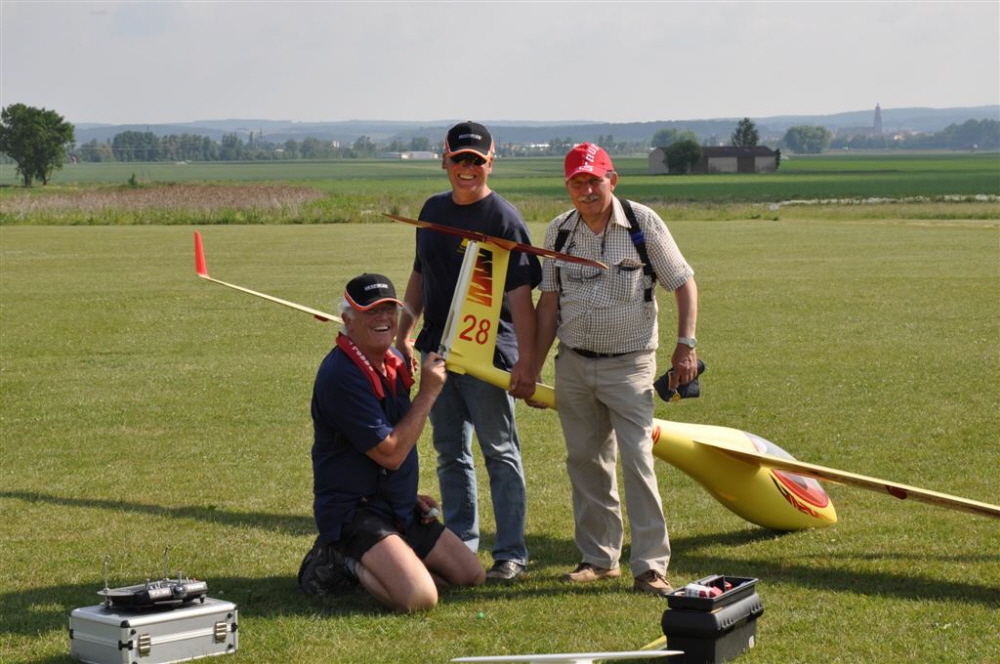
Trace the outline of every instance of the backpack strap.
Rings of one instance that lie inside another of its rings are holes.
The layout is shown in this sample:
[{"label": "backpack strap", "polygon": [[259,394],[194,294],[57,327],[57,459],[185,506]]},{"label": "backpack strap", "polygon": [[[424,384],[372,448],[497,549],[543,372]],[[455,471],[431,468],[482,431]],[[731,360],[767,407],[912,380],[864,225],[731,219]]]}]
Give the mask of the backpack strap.
[{"label": "backpack strap", "polygon": [[[554,242],[554,250],[557,252],[561,252],[563,247],[565,244],[571,233],[570,229],[564,227],[569,220],[573,217],[573,214],[580,215],[577,211],[567,216],[560,226],[557,231],[557,235]],[[560,292],[562,291],[561,280],[561,271],[557,264],[554,269],[556,269],[557,283]]]},{"label": "backpack strap", "polygon": [[634,211],[630,202],[625,198],[620,199],[621,204],[629,223],[630,238],[643,264],[643,272],[651,281],[644,291],[644,302],[650,302],[653,300],[653,292],[656,281],[656,274],[651,264],[648,254],[644,234],[638,224]]},{"label": "backpack strap", "polygon": [[561,228],[558,229],[554,244],[554,251],[560,252],[566,241],[570,233],[569,229]]}]

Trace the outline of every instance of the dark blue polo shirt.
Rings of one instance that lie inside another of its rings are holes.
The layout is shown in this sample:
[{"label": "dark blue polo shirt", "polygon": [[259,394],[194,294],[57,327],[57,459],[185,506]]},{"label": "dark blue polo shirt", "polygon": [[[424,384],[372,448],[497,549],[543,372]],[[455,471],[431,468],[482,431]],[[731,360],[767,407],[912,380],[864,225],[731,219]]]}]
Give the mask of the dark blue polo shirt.
[{"label": "dark blue polo shirt", "polygon": [[311,408],[314,430],[312,457],[314,477],[314,515],[322,540],[329,542],[338,540],[344,523],[350,521],[359,502],[363,497],[380,512],[402,524],[409,524],[412,518],[418,487],[418,456],[415,446],[398,470],[392,471],[384,468],[365,454],[388,436],[410,407],[409,393],[398,376],[394,396],[382,376],[385,398],[379,401],[368,378],[345,352],[335,347],[321,363],[315,380]]},{"label": "dark blue polo shirt", "polygon": [[[424,323],[415,345],[417,349],[425,352],[438,351],[464,257],[464,239],[427,229],[418,229],[416,236],[416,255],[413,269],[423,276]],[[422,220],[508,239],[530,245],[530,239],[526,225],[518,211],[495,192],[475,203],[468,205],[456,205],[450,191],[432,196],[426,201],[418,218]],[[517,344],[507,299],[503,298],[494,363],[499,369],[510,370],[518,358]],[[540,263],[535,255],[512,251],[504,291],[509,291],[523,285],[537,286],[541,279]]]}]

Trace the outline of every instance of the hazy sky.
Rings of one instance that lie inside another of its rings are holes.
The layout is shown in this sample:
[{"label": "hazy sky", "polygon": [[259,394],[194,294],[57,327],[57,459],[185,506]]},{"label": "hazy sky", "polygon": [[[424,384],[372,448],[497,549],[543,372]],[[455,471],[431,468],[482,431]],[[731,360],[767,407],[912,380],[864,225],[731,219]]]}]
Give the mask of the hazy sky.
[{"label": "hazy sky", "polygon": [[514,2],[165,1],[117,2],[0,0],[0,102],[52,108],[72,122],[156,123],[235,118],[323,121],[355,119],[437,120],[441,119],[645,121],[790,114],[818,114],[874,108],[939,107],[1000,104],[1000,0],[925,2],[709,2],[543,2]]}]

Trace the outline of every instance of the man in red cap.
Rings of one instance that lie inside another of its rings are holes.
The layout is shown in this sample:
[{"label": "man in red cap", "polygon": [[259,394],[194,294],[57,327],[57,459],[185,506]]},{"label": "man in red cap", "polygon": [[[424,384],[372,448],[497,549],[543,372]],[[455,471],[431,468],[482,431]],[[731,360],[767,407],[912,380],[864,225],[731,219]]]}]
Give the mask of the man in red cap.
[{"label": "man in red cap", "polygon": [[536,376],[555,338],[560,342],[555,364],[555,393],[568,453],[567,467],[572,487],[576,543],[583,561],[563,578],[579,583],[620,577],[619,561],[623,543],[623,525],[616,479],[616,457],[621,455],[627,508],[632,534],[630,566],[635,590],[665,597],[672,589],[666,577],[670,546],[652,459],[653,386],[658,335],[655,283],[674,294],[678,312],[678,337],[671,357],[677,382],[685,385],[697,376],[696,340],[697,290],[692,271],[660,217],[651,208],[613,196],[619,178],[608,153],[597,145],[586,143],[574,147],[565,157],[565,180],[574,208],[554,219],[547,229],[544,247],[606,263],[606,270],[545,258],[537,314]]},{"label": "man in red cap", "polygon": [[363,274],[348,282],[341,310],[346,332],[338,335],[335,347],[322,362],[317,373],[312,397],[314,496],[314,514],[320,536],[300,567],[299,583],[304,593],[321,596],[334,594],[359,583],[381,603],[401,613],[429,609],[438,602],[436,580],[450,585],[475,585],[484,581],[485,571],[476,556],[435,518],[437,508],[434,499],[417,493],[419,473],[416,445],[430,410],[447,382],[443,359],[435,353],[427,354],[417,395],[410,401],[411,373],[400,355],[391,348],[398,326],[401,304],[389,279],[379,274]]},{"label": "man in red cap", "polygon": [[[430,415],[438,464],[438,473],[445,523],[475,552],[479,543],[478,497],[471,435],[474,429],[487,469],[496,525],[496,537],[492,549],[494,564],[487,574],[487,582],[509,582],[522,575],[529,555],[525,544],[526,490],[513,399],[528,397],[534,392],[534,310],[530,291],[540,281],[540,267],[536,256],[512,251],[498,326],[494,364],[512,375],[510,393],[472,376],[452,373]],[[527,228],[519,212],[489,187],[488,179],[493,167],[496,146],[487,127],[468,120],[452,126],[446,137],[442,167],[447,173],[452,189],[428,198],[420,212],[419,219],[531,244]],[[420,228],[416,233],[416,256],[404,298],[407,306],[401,318],[396,347],[415,368],[414,347],[425,354],[438,351],[464,257],[464,243],[460,238]],[[424,323],[415,344],[409,340],[421,315]]]}]

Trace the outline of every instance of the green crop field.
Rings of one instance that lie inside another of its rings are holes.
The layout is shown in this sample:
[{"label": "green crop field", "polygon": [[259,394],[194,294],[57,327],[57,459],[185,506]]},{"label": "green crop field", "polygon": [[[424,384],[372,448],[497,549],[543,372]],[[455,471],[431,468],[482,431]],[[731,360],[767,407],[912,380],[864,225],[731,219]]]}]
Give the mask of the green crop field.
[{"label": "green crop field", "polygon": [[[346,160],[327,162],[200,163],[183,164],[143,163],[74,164],[58,172],[49,187],[0,187],[0,225],[297,224],[383,221],[383,212],[416,217],[425,198],[447,186],[438,163],[377,160]],[[855,219],[1000,219],[1000,154],[827,155],[787,159],[777,174],[668,176],[649,176],[645,158],[621,158],[617,165],[623,177],[616,193],[657,207],[666,220],[722,220],[795,218],[797,206],[819,203],[809,217]],[[560,173],[562,160],[554,158],[500,159],[490,183],[516,206],[529,221],[548,221],[568,205]],[[15,182],[12,165],[4,165],[0,182]],[[134,176],[137,187],[125,184]]]},{"label": "green crop field", "polygon": [[[650,176],[645,158],[619,158],[616,165],[623,176],[619,193],[636,199],[663,203],[676,202],[723,203],[745,202],[772,203],[802,199],[934,198],[949,197],[1000,196],[1000,154],[933,153],[929,154],[797,156],[784,160],[777,174],[727,174],[680,176]],[[189,163],[125,163],[71,164],[56,173],[49,188],[58,191],[96,184],[123,186],[133,176],[141,184],[213,182],[279,182],[310,186],[330,197],[366,200],[381,197],[419,201],[445,184],[438,161],[406,162],[383,160],[344,160],[323,162]],[[493,177],[496,188],[513,200],[534,198],[561,199],[565,196],[561,176],[561,158],[514,158],[498,160]],[[12,164],[0,168],[0,185],[18,182]],[[23,193],[5,189],[0,201]],[[41,196],[46,192],[33,191],[30,195]]]},{"label": "green crop field", "polygon": [[[239,219],[242,208],[170,211],[153,199],[143,213],[58,211],[59,197],[127,194],[123,165],[64,171],[115,173],[112,186],[72,185],[61,175],[51,192],[28,192],[31,205],[53,204],[33,217],[19,190],[3,189],[4,225],[0,227],[0,522],[0,663],[70,663],[67,624],[71,609],[97,603],[105,554],[110,556],[110,583],[123,584],[161,575],[163,547],[170,547],[171,566],[208,581],[211,595],[239,605],[240,647],[234,663],[444,663],[457,656],[633,649],[658,639],[664,602],[630,592],[631,577],[587,587],[567,587],[557,577],[577,562],[561,432],[554,413],[518,407],[528,485],[529,576],[521,583],[445,592],[435,610],[411,617],[388,614],[361,592],[320,603],[301,596],[294,581],[299,562],[312,541],[309,397],[316,366],[333,342],[335,329],[310,317],[195,278],[191,227],[168,223],[223,222],[201,228],[213,277],[330,311],[347,278],[375,269],[404,284],[412,254],[413,230],[400,224],[315,224],[308,208],[357,190],[366,194],[343,204],[345,220],[363,220],[351,201],[415,211],[419,196],[445,187],[444,177],[431,164],[407,165],[404,176],[380,180],[374,169],[355,181],[344,164],[164,166],[239,180],[258,167],[271,184],[281,168],[336,169],[259,190],[289,218]],[[707,221],[678,218],[669,225],[696,271],[701,294],[699,353],[708,365],[700,398],[657,407],[658,418],[737,427],[772,440],[802,460],[1000,504],[997,449],[1000,435],[1000,277],[995,203],[881,208],[862,219],[863,206],[734,208],[760,218],[727,218],[725,204],[697,208]],[[756,577],[765,611],[757,626],[757,646],[737,661],[744,663],[1000,663],[1000,521],[828,484],[841,521],[827,529],[782,534],[761,529],[729,513],[678,469],[656,462],[674,550],[669,571],[675,586],[712,574]],[[496,180],[497,189],[535,200],[531,234],[541,237],[545,216],[566,206],[557,176],[526,174],[531,167],[558,171],[558,161],[519,164],[520,175]],[[630,174],[626,196],[661,188],[745,187],[710,178],[657,178]],[[792,160],[780,175],[744,179],[796,197],[795,178],[827,177],[805,160]],[[424,491],[437,494],[433,452],[426,431],[419,444]],[[484,476],[480,480],[485,549],[494,532]],[[674,327],[670,297],[660,292],[662,337]],[[830,177],[864,184],[849,160]],[[987,160],[981,175],[956,175],[989,184],[997,169]],[[219,197],[226,192],[199,184],[179,192]],[[379,198],[393,188],[407,191],[397,198]],[[946,159],[941,173],[960,170]],[[157,197],[171,187],[146,187]]]}]

